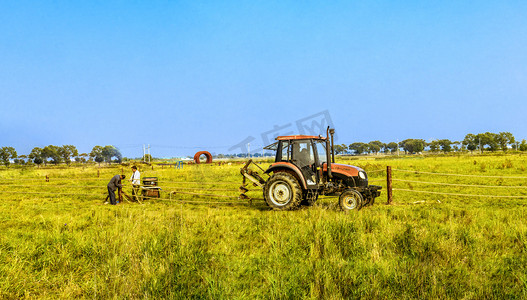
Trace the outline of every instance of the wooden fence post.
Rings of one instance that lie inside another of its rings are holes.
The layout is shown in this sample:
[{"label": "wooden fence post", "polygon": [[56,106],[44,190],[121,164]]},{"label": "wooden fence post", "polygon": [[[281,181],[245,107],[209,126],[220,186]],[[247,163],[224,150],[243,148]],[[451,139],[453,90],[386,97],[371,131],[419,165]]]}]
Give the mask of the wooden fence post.
[{"label": "wooden fence post", "polygon": [[387,203],[385,204],[392,204],[393,199],[392,196],[392,173],[391,166],[387,166]]}]

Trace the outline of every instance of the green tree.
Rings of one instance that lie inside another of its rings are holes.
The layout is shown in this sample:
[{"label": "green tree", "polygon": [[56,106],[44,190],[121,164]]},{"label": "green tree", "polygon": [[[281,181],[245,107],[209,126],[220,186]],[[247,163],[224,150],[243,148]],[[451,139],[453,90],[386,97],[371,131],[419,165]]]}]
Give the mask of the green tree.
[{"label": "green tree", "polygon": [[90,156],[86,153],[81,153],[81,155],[80,153],[76,159],[76,161],[84,163],[86,163],[87,159]]},{"label": "green tree", "polygon": [[9,166],[10,163],[10,159],[15,159],[18,157],[17,154],[16,150],[12,147],[4,147],[0,148],[0,160],[5,166]]},{"label": "green tree", "polygon": [[519,147],[519,150],[522,151],[527,151],[527,141],[524,139],[523,139]]},{"label": "green tree", "polygon": [[387,144],[386,147],[391,153],[395,153],[399,147],[398,145],[399,144],[395,142],[391,142]]},{"label": "green tree", "polygon": [[50,158],[52,163],[56,165],[60,163],[61,161],[61,156],[59,151],[60,147],[52,145],[48,145],[42,149],[42,156],[44,159],[45,164]]},{"label": "green tree", "polygon": [[108,145],[104,147],[102,151],[102,154],[106,162],[111,163],[113,157],[115,157],[115,161],[119,163],[121,162],[122,158],[122,156],[120,152],[115,146],[111,145]]},{"label": "green tree", "polygon": [[459,141],[454,141],[455,142],[452,142],[454,152],[455,151],[459,151],[460,149],[460,145],[463,143]]},{"label": "green tree", "polygon": [[34,147],[31,152],[28,156],[34,163],[38,166],[43,163],[44,160],[42,152],[42,149],[38,147]]},{"label": "green tree", "polygon": [[476,136],[477,140],[478,141],[482,151],[486,149],[490,151],[495,151],[499,149],[498,138],[498,134],[488,132],[484,133],[481,133]]},{"label": "green tree", "polygon": [[372,141],[368,143],[368,150],[373,153],[376,154],[381,151],[381,149],[385,148],[386,146],[385,144],[379,141]]},{"label": "green tree", "polygon": [[368,151],[368,144],[360,142],[355,142],[357,143],[350,144],[349,147],[350,150],[355,152],[355,154],[361,154],[367,151]]},{"label": "green tree", "polygon": [[333,148],[336,154],[340,154],[344,152],[347,148],[344,144],[344,146],[342,145],[334,145]]},{"label": "green tree", "polygon": [[103,149],[105,149],[101,146],[94,146],[89,154],[90,158],[93,158],[95,162],[97,162],[100,166],[100,163],[104,161]]},{"label": "green tree", "polygon": [[426,145],[425,141],[421,139],[406,139],[400,143],[400,146],[408,153],[418,153],[423,151]]},{"label": "green tree", "polygon": [[26,159],[29,157],[26,155],[21,155],[19,156],[18,157],[18,163],[20,164],[24,164],[26,163]]},{"label": "green tree", "polygon": [[479,142],[476,135],[472,134],[467,134],[461,144],[467,148],[467,150],[472,151],[476,150],[478,147]]},{"label": "green tree", "polygon": [[340,153],[348,153],[349,148],[348,147],[346,144],[342,144],[340,145],[342,148],[342,152]]},{"label": "green tree", "polygon": [[438,140],[434,140],[429,143],[430,151],[433,152],[437,152],[440,148],[440,144]]},{"label": "green tree", "polygon": [[452,142],[450,140],[446,139],[442,139],[438,141],[438,142],[442,151],[446,153],[451,152],[452,150],[452,146],[451,148]]},{"label": "green tree", "polygon": [[62,159],[69,165],[71,161],[71,157],[74,157],[78,155],[78,151],[75,146],[71,145],[64,145],[60,147],[59,146],[57,150]]},{"label": "green tree", "polygon": [[509,144],[513,144],[516,142],[514,136],[509,132],[501,132],[496,136],[497,142],[503,151],[507,151],[508,150],[508,146]]}]

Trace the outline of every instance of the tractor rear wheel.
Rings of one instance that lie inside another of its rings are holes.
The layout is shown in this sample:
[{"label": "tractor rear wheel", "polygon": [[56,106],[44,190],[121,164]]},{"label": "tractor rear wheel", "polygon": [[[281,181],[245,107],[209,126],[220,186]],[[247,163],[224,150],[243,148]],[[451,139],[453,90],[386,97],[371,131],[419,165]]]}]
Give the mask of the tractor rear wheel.
[{"label": "tractor rear wheel", "polygon": [[341,194],[339,198],[339,205],[343,211],[358,210],[360,210],[362,206],[363,202],[363,198],[361,194],[357,191],[352,189],[348,189]]},{"label": "tractor rear wheel", "polygon": [[289,210],[296,209],[300,204],[302,200],[302,190],[296,178],[291,174],[283,172],[279,172],[271,176],[264,186],[264,197],[268,206],[276,210]]}]

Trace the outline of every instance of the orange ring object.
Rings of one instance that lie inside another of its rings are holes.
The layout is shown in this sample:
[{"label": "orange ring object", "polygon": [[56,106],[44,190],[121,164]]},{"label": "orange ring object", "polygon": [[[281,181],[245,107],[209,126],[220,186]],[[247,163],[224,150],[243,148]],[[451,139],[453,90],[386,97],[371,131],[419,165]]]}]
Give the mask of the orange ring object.
[{"label": "orange ring object", "polygon": [[212,163],[212,155],[207,151],[198,151],[194,156],[194,160],[196,164],[200,164],[200,157],[201,155],[205,155],[206,157],[206,162],[207,164]]}]

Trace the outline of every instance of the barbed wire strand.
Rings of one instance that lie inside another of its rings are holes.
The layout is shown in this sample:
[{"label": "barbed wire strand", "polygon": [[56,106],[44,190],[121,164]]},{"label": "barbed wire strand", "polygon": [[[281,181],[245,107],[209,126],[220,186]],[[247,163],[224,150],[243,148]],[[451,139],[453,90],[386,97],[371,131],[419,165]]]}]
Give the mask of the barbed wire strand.
[{"label": "barbed wire strand", "polygon": [[47,187],[60,188],[98,188],[102,189],[106,187],[107,186],[91,186],[89,185],[85,186],[81,186],[61,185],[46,185],[48,184],[40,185],[6,185],[0,184],[0,188],[3,187],[21,187],[34,188],[32,187],[41,188]]},{"label": "barbed wire strand", "polygon": [[0,193],[19,194],[43,194],[60,195],[64,195],[83,196],[92,196],[103,197],[108,194],[106,193],[97,194],[79,193],[75,193],[55,192],[51,192],[53,191],[47,192],[42,192],[14,191],[0,191]]},{"label": "barbed wire strand", "polygon": [[429,191],[413,190],[405,189],[393,188],[394,191],[402,191],[420,193],[436,194],[440,195],[444,195],[474,197],[478,197],[499,198],[527,198],[527,195],[523,196],[509,196],[489,195],[468,194],[453,193],[435,192]]},{"label": "barbed wire strand", "polygon": [[456,186],[463,187],[467,187],[488,188],[502,188],[521,189],[527,189],[527,186],[498,186],[484,185],[460,184],[442,183],[436,182],[418,181],[410,180],[398,179],[392,178],[392,181],[404,182],[417,183],[428,184],[435,185]]},{"label": "barbed wire strand", "polygon": [[[213,194],[202,194],[196,193],[184,192],[184,190],[193,190],[216,191],[224,191],[239,194],[240,192],[236,190],[218,189],[210,189],[184,188],[174,187],[175,191],[170,191],[172,192],[181,194],[198,195],[217,197],[233,197],[233,196]],[[52,194],[75,195],[94,195],[96,194],[76,193],[58,192],[54,191],[44,192],[19,191],[8,191],[0,190],[0,192],[10,193],[29,194]],[[249,190],[246,192],[256,192],[259,190]],[[70,187],[73,188],[86,188],[84,187]],[[105,187],[92,187],[102,189]],[[164,189],[168,189],[168,187],[163,187]]]},{"label": "barbed wire strand", "polygon": [[[42,185],[4,185],[0,184],[0,188],[5,187],[12,188],[10,187],[21,188],[21,187],[28,188],[76,188],[97,189],[104,189],[108,186],[81,186],[59,185],[50,185],[46,184]],[[170,189],[193,190],[199,190],[216,191],[237,192],[237,187],[230,189],[223,189],[207,188],[189,187],[169,186],[155,186],[164,189]],[[143,187],[150,187],[148,186],[140,186]],[[124,187],[129,187],[128,185]]]},{"label": "barbed wire strand", "polygon": [[[72,196],[83,196],[100,197],[102,198],[107,196],[107,193],[96,194],[78,193],[51,192],[29,192],[7,191],[0,191],[0,193],[19,194],[40,194],[38,195],[46,194],[56,196],[65,196],[63,195]],[[239,199],[239,197],[229,196],[224,195],[204,194],[178,192],[175,193],[194,195],[212,197],[223,197],[233,199]],[[187,202],[191,202],[187,200],[173,199],[162,197],[158,197],[140,196],[142,199],[161,200]],[[224,202],[226,201],[218,202],[214,202],[206,201],[208,202],[200,201],[192,201],[196,203],[211,204],[247,204],[243,202]],[[251,198],[249,199],[242,199],[245,200],[260,200],[260,198]]]},{"label": "barbed wire strand", "polygon": [[[47,180],[44,176],[43,178],[33,179],[26,179],[22,178],[18,179],[0,179],[0,181],[42,181],[46,182],[59,181],[70,181],[74,180],[77,181],[106,181],[109,179],[103,178],[63,178],[49,177]],[[180,184],[178,183],[187,184],[238,184],[241,182],[227,181],[208,182],[190,181],[168,181],[158,178],[158,182],[161,181],[164,183],[171,183]]]},{"label": "barbed wire strand", "polygon": [[368,182],[386,182],[386,179],[375,179],[373,180],[368,180]]},{"label": "barbed wire strand", "polygon": [[482,175],[462,174],[458,174],[440,173],[428,172],[411,170],[397,169],[393,169],[391,170],[403,172],[408,172],[418,174],[427,174],[434,175],[449,176],[470,177],[492,178],[496,178],[515,179],[527,179],[527,177],[509,176],[502,176]]},{"label": "barbed wire strand", "polygon": [[386,172],[386,170],[382,169],[378,169],[380,170],[365,170],[368,174],[373,173],[382,172]]}]

